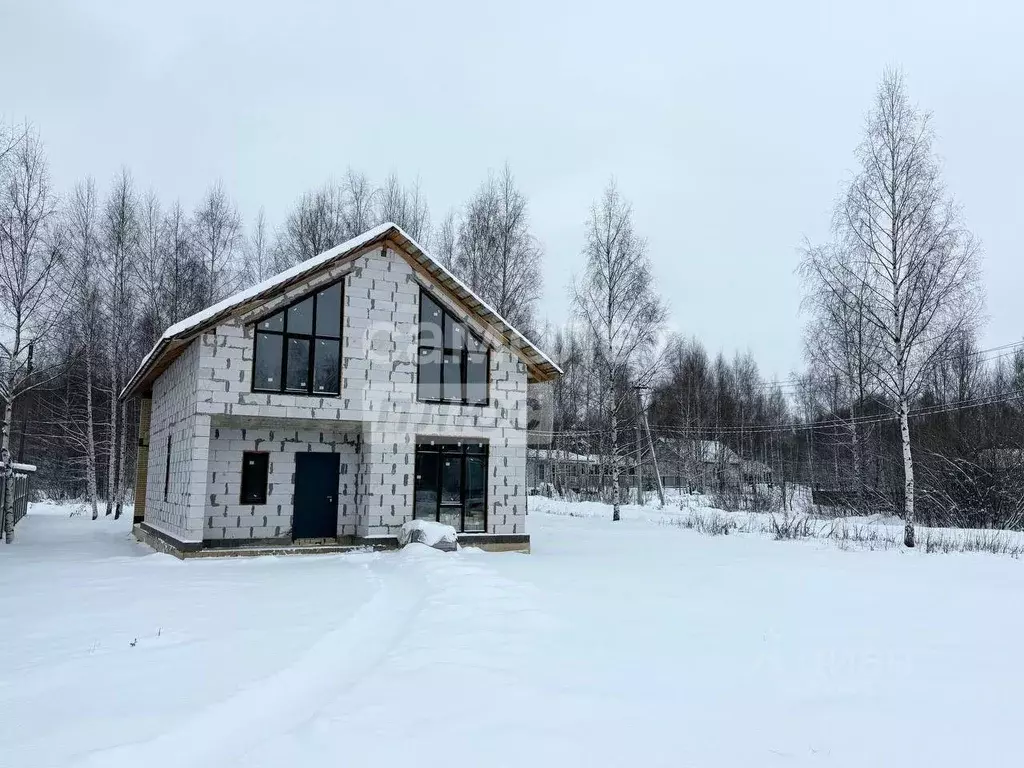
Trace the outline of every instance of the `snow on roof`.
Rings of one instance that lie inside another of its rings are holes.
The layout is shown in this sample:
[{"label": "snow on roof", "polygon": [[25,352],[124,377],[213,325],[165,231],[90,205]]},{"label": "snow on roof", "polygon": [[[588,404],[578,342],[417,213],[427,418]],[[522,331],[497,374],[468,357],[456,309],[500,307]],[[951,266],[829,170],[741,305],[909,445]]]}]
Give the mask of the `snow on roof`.
[{"label": "snow on roof", "polygon": [[557,364],[441,263],[435,259],[397,224],[388,222],[379,225],[343,243],[295,265],[284,271],[216,303],[168,327],[141,362],[138,368],[120,394],[121,399],[129,396],[148,370],[157,360],[170,341],[196,331],[237,307],[317,270],[332,261],[380,239],[392,232],[396,232],[417,252],[423,255],[435,271],[441,272],[448,281],[453,282],[513,334],[528,349],[545,362],[557,376],[563,372]]}]

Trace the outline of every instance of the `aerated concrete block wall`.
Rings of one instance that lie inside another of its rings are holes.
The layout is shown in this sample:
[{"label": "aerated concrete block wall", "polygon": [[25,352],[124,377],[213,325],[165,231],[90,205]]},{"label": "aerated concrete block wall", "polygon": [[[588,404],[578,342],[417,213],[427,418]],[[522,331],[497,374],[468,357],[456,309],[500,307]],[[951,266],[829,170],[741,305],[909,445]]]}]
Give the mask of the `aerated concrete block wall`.
[{"label": "aerated concrete block wall", "polygon": [[[206,465],[209,447],[209,416],[197,414],[197,379],[199,370],[200,348],[195,343],[185,350],[153,384],[144,522],[182,541],[197,542],[203,539],[203,514],[206,489]],[[166,500],[164,490],[167,473],[168,438],[170,436],[170,469]]]},{"label": "aerated concrete block wall", "polygon": [[[338,536],[355,535],[357,530],[356,494],[359,464],[359,432],[335,432],[328,421],[322,429],[303,429],[221,426],[214,422],[211,440],[204,538],[208,540],[231,539],[290,539],[291,535],[295,465],[295,454],[299,452],[330,452],[339,453]],[[267,503],[258,505],[240,503],[242,459],[244,451],[260,451],[269,453]]]},{"label": "aerated concrete block wall", "polygon": [[[527,375],[525,365],[505,343],[460,309],[445,292],[393,251],[381,248],[328,271],[238,319],[222,324],[192,343],[198,354],[196,411],[201,417],[258,420],[261,428],[280,430],[271,420],[323,421],[327,430],[341,428],[338,422],[358,422],[361,426],[355,533],[359,536],[391,536],[412,514],[416,440],[433,438],[486,440],[489,444],[488,533],[521,534],[526,532],[526,461]],[[254,348],[254,322],[307,293],[340,278],[344,279],[342,358],[342,388],[340,396],[328,397],[257,393],[250,391]],[[489,404],[483,407],[424,403],[416,400],[419,293],[422,286],[487,341],[491,349]],[[230,526],[209,526],[209,514],[204,514],[207,539],[225,537]],[[280,520],[264,525],[258,511],[259,525],[237,525],[234,529],[285,530]],[[161,451],[153,438],[151,466]],[[210,468],[208,495],[217,493]],[[218,472],[232,471],[217,456]],[[222,460],[231,463],[230,450]],[[236,451],[240,473],[241,452]]]}]

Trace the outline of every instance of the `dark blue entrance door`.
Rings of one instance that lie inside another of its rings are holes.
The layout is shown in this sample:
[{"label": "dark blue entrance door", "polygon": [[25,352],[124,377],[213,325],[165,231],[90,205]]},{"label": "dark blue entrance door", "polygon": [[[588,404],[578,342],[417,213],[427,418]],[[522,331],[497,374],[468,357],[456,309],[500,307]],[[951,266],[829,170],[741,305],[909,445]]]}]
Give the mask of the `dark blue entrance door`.
[{"label": "dark blue entrance door", "polygon": [[337,537],[337,520],[340,455],[333,453],[296,453],[293,513],[293,539],[332,538]]}]

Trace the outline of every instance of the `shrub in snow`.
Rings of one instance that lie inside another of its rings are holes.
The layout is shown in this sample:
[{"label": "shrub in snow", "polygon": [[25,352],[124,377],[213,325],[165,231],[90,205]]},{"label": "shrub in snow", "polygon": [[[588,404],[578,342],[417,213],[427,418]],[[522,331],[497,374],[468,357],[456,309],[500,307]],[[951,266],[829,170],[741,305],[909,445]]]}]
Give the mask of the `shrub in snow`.
[{"label": "shrub in snow", "polygon": [[412,520],[403,524],[398,534],[399,545],[403,547],[411,543],[420,543],[442,551],[455,551],[457,547],[457,534],[455,529],[451,526],[432,521],[418,520]]},{"label": "shrub in snow", "polygon": [[728,515],[713,509],[694,511],[681,518],[678,522],[679,526],[707,535],[727,535],[732,530],[737,528],[737,522]]},{"label": "shrub in snow", "polygon": [[822,529],[821,534],[823,538],[834,540],[843,549],[848,549],[855,546],[872,550],[893,548],[902,545],[902,529],[898,530],[884,525],[877,525],[858,523],[839,518],[832,521],[831,526]]},{"label": "shrub in snow", "polygon": [[922,544],[924,551],[931,553],[936,552],[946,553],[957,552],[987,552],[995,554],[1007,555],[1017,558],[1024,554],[1024,546],[1016,536],[1004,530],[945,530],[923,529]]},{"label": "shrub in snow", "polygon": [[786,513],[780,515],[771,515],[770,520],[771,531],[776,540],[784,540],[811,537],[815,532],[808,517]]}]

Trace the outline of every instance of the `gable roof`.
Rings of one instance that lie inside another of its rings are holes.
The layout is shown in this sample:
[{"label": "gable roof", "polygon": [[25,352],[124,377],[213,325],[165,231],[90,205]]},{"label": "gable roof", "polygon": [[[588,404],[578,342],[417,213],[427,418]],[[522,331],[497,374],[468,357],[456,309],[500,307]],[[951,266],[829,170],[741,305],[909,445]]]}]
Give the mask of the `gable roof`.
[{"label": "gable roof", "polygon": [[530,382],[548,381],[561,375],[562,369],[538,347],[432,256],[395,223],[385,223],[221,301],[170,326],[143,359],[138,368],[120,394],[121,399],[135,395],[148,385],[179,356],[194,338],[232,316],[243,313],[279,295],[334,263],[378,244],[391,243],[405,256],[451,293],[467,310],[493,329],[514,349],[527,365]]}]

